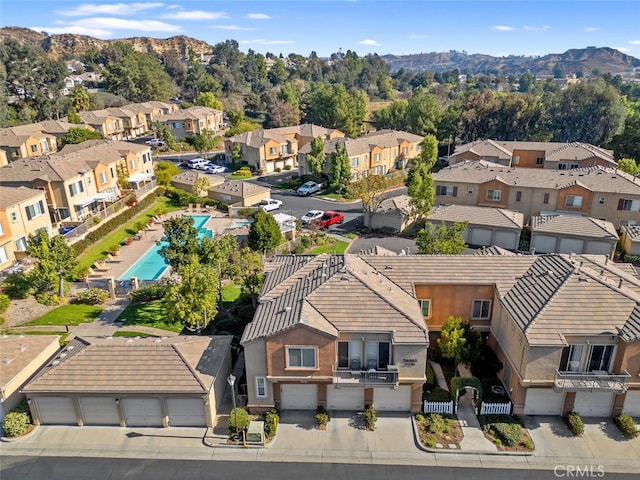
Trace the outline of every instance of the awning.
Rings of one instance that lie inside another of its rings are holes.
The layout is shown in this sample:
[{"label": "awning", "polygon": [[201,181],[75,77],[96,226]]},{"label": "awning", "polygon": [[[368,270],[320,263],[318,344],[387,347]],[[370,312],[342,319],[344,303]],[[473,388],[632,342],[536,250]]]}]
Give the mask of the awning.
[{"label": "awning", "polygon": [[127,181],[132,183],[136,183],[144,181],[149,179],[153,177],[153,174],[149,173],[136,173],[128,178]]},{"label": "awning", "polygon": [[84,207],[96,202],[96,199],[94,198],[86,198],[74,204],[75,206],[80,207]]},{"label": "awning", "polygon": [[97,201],[115,201],[116,197],[116,195],[112,192],[103,192],[96,194],[93,198]]}]

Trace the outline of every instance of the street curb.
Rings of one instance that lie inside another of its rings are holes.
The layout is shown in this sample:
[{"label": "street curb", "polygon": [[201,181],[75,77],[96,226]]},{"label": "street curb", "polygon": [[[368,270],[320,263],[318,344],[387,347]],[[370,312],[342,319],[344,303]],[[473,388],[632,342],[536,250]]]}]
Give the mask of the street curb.
[{"label": "street curb", "polygon": [[25,439],[27,439],[34,435],[37,429],[37,425],[27,433],[19,436],[13,437],[3,437],[5,436],[0,437],[0,442],[5,443],[15,443]]}]

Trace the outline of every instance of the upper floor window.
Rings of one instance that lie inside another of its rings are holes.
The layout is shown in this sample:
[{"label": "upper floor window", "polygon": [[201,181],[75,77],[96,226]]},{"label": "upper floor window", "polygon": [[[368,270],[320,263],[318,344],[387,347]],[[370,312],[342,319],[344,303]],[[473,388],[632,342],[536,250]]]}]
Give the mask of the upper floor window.
[{"label": "upper floor window", "polygon": [[17,215],[16,211],[11,211],[11,213],[10,214],[12,223],[15,223],[17,220]]},{"label": "upper floor window", "polygon": [[37,153],[38,151],[38,146],[34,144],[32,144],[31,147],[31,152],[33,153]]},{"label": "upper floor window", "polygon": [[3,246],[4,247],[0,247],[0,263],[4,263],[9,260],[8,259],[8,258],[5,247]]},{"label": "upper floor window", "polygon": [[491,189],[487,191],[487,194],[486,199],[490,201],[497,201],[501,200],[501,190],[495,190]]},{"label": "upper floor window", "polygon": [[600,198],[599,196],[598,203],[600,205],[604,205],[606,202],[606,197],[602,196]]},{"label": "upper floor window", "polygon": [[522,192],[517,190],[515,200],[517,202],[521,202],[522,198]]},{"label": "upper floor window", "polygon": [[338,368],[349,368],[352,370],[360,370],[362,366],[361,353],[361,349],[362,341],[340,341],[338,344]]},{"label": "upper floor window", "polygon": [[350,159],[350,166],[353,167],[358,167],[359,165],[359,157],[354,157]]},{"label": "upper floor window", "polygon": [[580,208],[582,205],[583,196],[572,195],[568,195],[566,198],[565,203],[565,207],[574,208]]},{"label": "upper floor window", "polygon": [[115,177],[115,173],[113,167],[110,167],[110,175],[111,179],[114,179]]},{"label": "upper floor window", "polygon": [[44,207],[42,201],[39,201],[25,207],[25,211],[28,220],[41,216],[45,213]]},{"label": "upper floor window", "polygon": [[255,377],[256,385],[256,396],[262,398],[266,397],[267,396],[266,389],[266,378],[264,377]]},{"label": "upper floor window", "polygon": [[25,236],[23,236],[15,240],[15,247],[17,251],[26,251],[27,249],[27,240]]},{"label": "upper floor window", "polygon": [[270,147],[269,150],[269,154],[271,155],[275,155],[277,150],[276,147]]},{"label": "upper floor window", "polygon": [[558,165],[558,169],[560,170],[564,170],[575,169],[579,168],[579,164],[575,163],[561,163]]},{"label": "upper floor window", "polygon": [[583,349],[583,346],[579,345],[571,345],[563,348],[560,364],[559,371],[568,372],[577,372],[580,370],[580,366]]},{"label": "upper floor window", "polygon": [[[589,346],[579,345],[570,345],[563,348],[559,369],[559,371],[570,372],[610,372],[613,362],[615,345],[593,345]],[[584,353],[587,348],[586,357],[586,362],[582,367]]]},{"label": "upper floor window", "polygon": [[136,164],[135,159],[131,159],[130,162],[130,167],[133,171],[136,167]]},{"label": "upper floor window", "polygon": [[458,190],[456,186],[449,186],[439,185],[437,186],[436,187],[436,195],[456,197],[457,195],[457,190]]},{"label": "upper floor window", "polygon": [[287,367],[292,368],[317,368],[316,351],[316,347],[287,347]]},{"label": "upper floor window", "polygon": [[430,300],[421,300],[421,305],[422,315],[425,317],[430,317]]},{"label": "upper floor window", "polygon": [[107,176],[106,172],[100,172],[99,177],[101,185],[107,182]]},{"label": "upper floor window", "polygon": [[402,148],[402,154],[405,155],[408,153],[408,149],[406,146]]},{"label": "upper floor window", "polygon": [[4,230],[2,222],[0,220],[0,235],[4,235]]},{"label": "upper floor window", "polygon": [[489,318],[489,314],[490,310],[491,302],[490,300],[474,300],[473,307],[472,318],[479,319],[484,319]]},{"label": "upper floor window", "polygon": [[586,370],[590,372],[599,371],[609,372],[611,369],[611,364],[613,359],[614,345],[592,345],[589,352],[589,356],[587,361]]},{"label": "upper floor window", "polygon": [[69,185],[68,187],[70,196],[73,197],[78,194],[82,192],[84,192],[84,186],[82,180],[76,182]]},{"label": "upper floor window", "polygon": [[543,165],[544,161],[544,157],[537,157],[536,160],[536,165],[541,166],[539,165]]},{"label": "upper floor window", "polygon": [[618,205],[617,210],[630,211],[640,211],[640,200],[621,199],[618,201]]},{"label": "upper floor window", "polygon": [[375,153],[374,156],[374,162],[379,162],[380,160],[380,153]]},{"label": "upper floor window", "polygon": [[543,199],[543,203],[545,204],[549,204],[550,196],[550,194],[549,193],[545,193]]}]

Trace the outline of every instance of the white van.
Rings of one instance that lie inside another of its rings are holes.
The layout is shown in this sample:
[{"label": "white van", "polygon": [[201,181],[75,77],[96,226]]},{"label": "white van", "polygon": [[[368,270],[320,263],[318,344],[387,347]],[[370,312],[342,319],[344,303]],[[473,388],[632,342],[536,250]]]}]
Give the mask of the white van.
[{"label": "white van", "polygon": [[188,168],[195,169],[202,167],[209,164],[210,163],[209,161],[202,158],[193,158],[195,159],[190,159],[186,161],[186,165]]}]

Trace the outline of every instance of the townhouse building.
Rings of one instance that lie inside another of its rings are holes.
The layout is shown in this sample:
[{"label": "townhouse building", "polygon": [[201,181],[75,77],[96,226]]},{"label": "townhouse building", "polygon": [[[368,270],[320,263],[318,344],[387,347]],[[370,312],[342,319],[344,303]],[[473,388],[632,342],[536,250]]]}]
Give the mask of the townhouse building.
[{"label": "townhouse building", "polygon": [[124,138],[135,138],[146,134],[150,130],[148,127],[145,113],[139,109],[137,109],[134,104],[121,107],[113,107],[105,109],[111,115],[122,120],[122,124],[124,131]]},{"label": "townhouse building", "polygon": [[251,410],[280,409],[314,409],[319,405],[329,409],[360,409],[371,403],[377,410],[419,411],[428,346],[436,340],[448,316],[459,316],[484,334],[503,365],[498,374],[510,396],[515,414],[560,415],[572,410],[584,416],[609,416],[624,412],[634,416],[640,414],[640,288],[640,277],[630,264],[615,264],[603,256],[577,255],[514,255],[499,248],[476,255],[463,256],[389,255],[276,256],[266,267],[266,277],[253,321],[246,328],[240,343],[245,347],[248,405]]},{"label": "townhouse building", "polygon": [[223,111],[201,106],[194,106],[187,109],[174,111],[163,115],[156,120],[169,130],[176,140],[182,140],[187,137],[197,134],[201,134],[206,131],[215,134],[222,129],[223,123]]},{"label": "townhouse building", "polygon": [[542,142],[502,141],[486,139],[457,146],[453,154],[449,156],[449,164],[453,165],[470,160],[484,160],[510,167],[519,168],[530,168],[567,170],[599,165],[599,166],[616,168],[617,164],[614,159],[613,151],[582,142],[563,143],[557,142]]},{"label": "townhouse building", "polygon": [[481,160],[461,162],[445,168],[432,175],[436,192],[435,201],[436,205],[456,204],[503,208],[524,213],[526,223],[534,216],[558,214],[587,216],[610,222],[617,228],[640,223],[640,179],[619,170],[598,165],[590,167],[568,170],[517,168],[509,167],[490,162]]},{"label": "townhouse building", "polygon": [[113,115],[108,110],[104,109],[103,110],[99,110],[83,112],[79,112],[79,115],[83,123],[92,127],[96,131],[100,133],[104,138],[112,140],[122,140],[125,136],[124,123],[122,119]]},{"label": "townhouse building", "polygon": [[0,271],[5,269],[26,256],[27,242],[29,235],[34,235],[39,229],[45,229],[51,236],[53,229],[47,205],[45,191],[24,187],[12,187],[0,186]]}]

